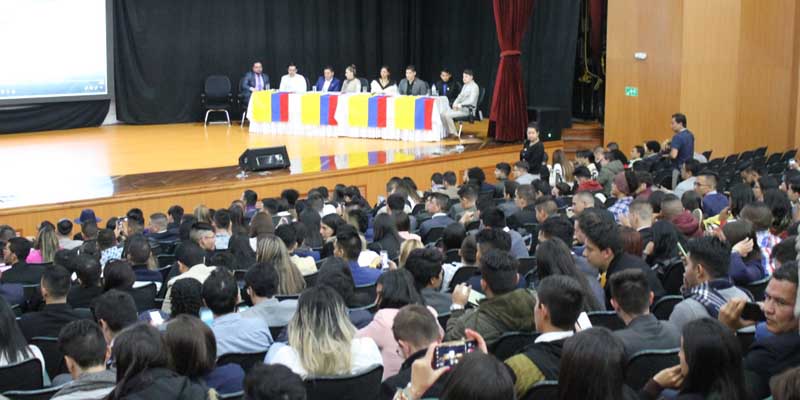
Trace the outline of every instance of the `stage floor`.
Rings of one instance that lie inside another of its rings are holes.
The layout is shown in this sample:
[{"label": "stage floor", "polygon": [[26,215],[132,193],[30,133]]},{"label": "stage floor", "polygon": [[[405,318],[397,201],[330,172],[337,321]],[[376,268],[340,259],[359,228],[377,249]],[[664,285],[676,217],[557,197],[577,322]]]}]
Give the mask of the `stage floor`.
[{"label": "stage floor", "polygon": [[[204,183],[236,182],[238,156],[246,149],[286,145],[292,164],[291,170],[272,172],[273,176],[340,170],[428,158],[458,152],[457,146],[462,143],[468,152],[486,147],[483,139],[465,138],[461,143],[455,138],[437,142],[408,142],[371,139],[331,138],[250,134],[247,127],[216,125],[204,127],[201,123],[142,126],[117,125],[61,131],[0,135],[0,159],[7,168],[0,189],[0,209],[52,204],[104,198],[116,195]],[[485,133],[485,123],[465,126],[465,132]],[[263,177],[252,173],[250,179]]]}]

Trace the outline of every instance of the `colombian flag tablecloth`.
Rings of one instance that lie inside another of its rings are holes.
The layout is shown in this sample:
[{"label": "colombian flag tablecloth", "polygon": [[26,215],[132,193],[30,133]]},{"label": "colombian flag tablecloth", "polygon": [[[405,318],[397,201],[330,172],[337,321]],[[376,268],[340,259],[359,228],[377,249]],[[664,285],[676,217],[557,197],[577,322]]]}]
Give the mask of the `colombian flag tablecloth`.
[{"label": "colombian flag tablecloth", "polygon": [[312,92],[308,93],[291,93],[270,90],[253,93],[246,115],[250,121],[250,132],[257,133],[290,134],[314,136],[337,136],[424,141],[439,141],[445,136],[443,115],[450,108],[446,97],[416,96],[396,96],[374,95],[367,93],[348,94]]}]

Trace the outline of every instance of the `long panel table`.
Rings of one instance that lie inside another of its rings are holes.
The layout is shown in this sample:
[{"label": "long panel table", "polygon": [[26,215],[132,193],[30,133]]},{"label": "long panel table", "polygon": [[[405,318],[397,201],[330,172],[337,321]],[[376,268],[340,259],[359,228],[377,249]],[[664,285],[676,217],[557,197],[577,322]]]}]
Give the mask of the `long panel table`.
[{"label": "long panel table", "polygon": [[258,134],[283,134],[313,136],[333,136],[414,141],[438,141],[446,137],[443,116],[450,108],[447,98],[442,96],[391,96],[362,93],[347,94],[314,92],[302,93],[293,93],[269,90],[252,93],[247,111],[247,117],[250,122],[250,132]]}]

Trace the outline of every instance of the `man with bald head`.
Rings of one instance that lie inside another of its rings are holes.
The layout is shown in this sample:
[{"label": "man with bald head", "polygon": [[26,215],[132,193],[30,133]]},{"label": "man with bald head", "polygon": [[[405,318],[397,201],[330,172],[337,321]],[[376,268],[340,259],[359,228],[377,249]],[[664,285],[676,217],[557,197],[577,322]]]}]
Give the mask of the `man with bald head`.
[{"label": "man with bald head", "polygon": [[698,237],[703,236],[703,232],[699,225],[699,221],[687,210],[683,206],[682,202],[675,195],[669,194],[664,199],[661,204],[661,210],[660,219],[671,222],[679,231],[687,237]]}]

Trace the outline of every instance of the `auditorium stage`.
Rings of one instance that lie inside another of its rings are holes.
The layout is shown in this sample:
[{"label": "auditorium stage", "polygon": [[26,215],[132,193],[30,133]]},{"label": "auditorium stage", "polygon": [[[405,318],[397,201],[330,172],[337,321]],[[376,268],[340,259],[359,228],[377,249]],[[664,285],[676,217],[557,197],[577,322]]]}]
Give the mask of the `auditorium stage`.
[{"label": "auditorium stage", "polygon": [[[305,193],[313,187],[324,186],[331,187],[337,183],[358,186],[371,204],[385,191],[383,187],[390,176],[410,176],[423,188],[428,187],[430,174],[437,171],[454,170],[461,177],[465,169],[479,165],[492,179],[495,162],[517,160],[520,144],[504,145],[494,144],[479,137],[452,138],[434,143],[344,138],[326,138],[280,135],[254,135],[236,125],[171,124],[147,126],[114,125],[95,128],[22,134],[0,135],[0,157],[6,169],[0,191],[0,223],[10,224],[27,235],[34,234],[36,225],[44,219],[54,221],[64,217],[76,218],[82,208],[91,207],[103,218],[123,214],[131,207],[141,207],[146,215],[179,204],[188,209],[202,203],[212,207],[226,207],[247,188],[252,188],[262,196],[277,196],[283,189],[291,187]],[[246,148],[286,145],[292,164],[291,170],[274,171],[263,175],[252,173],[245,179],[236,178],[238,157]],[[465,133],[484,135],[486,124],[465,125]],[[562,147],[561,142],[549,142],[546,147],[549,152]]]}]

